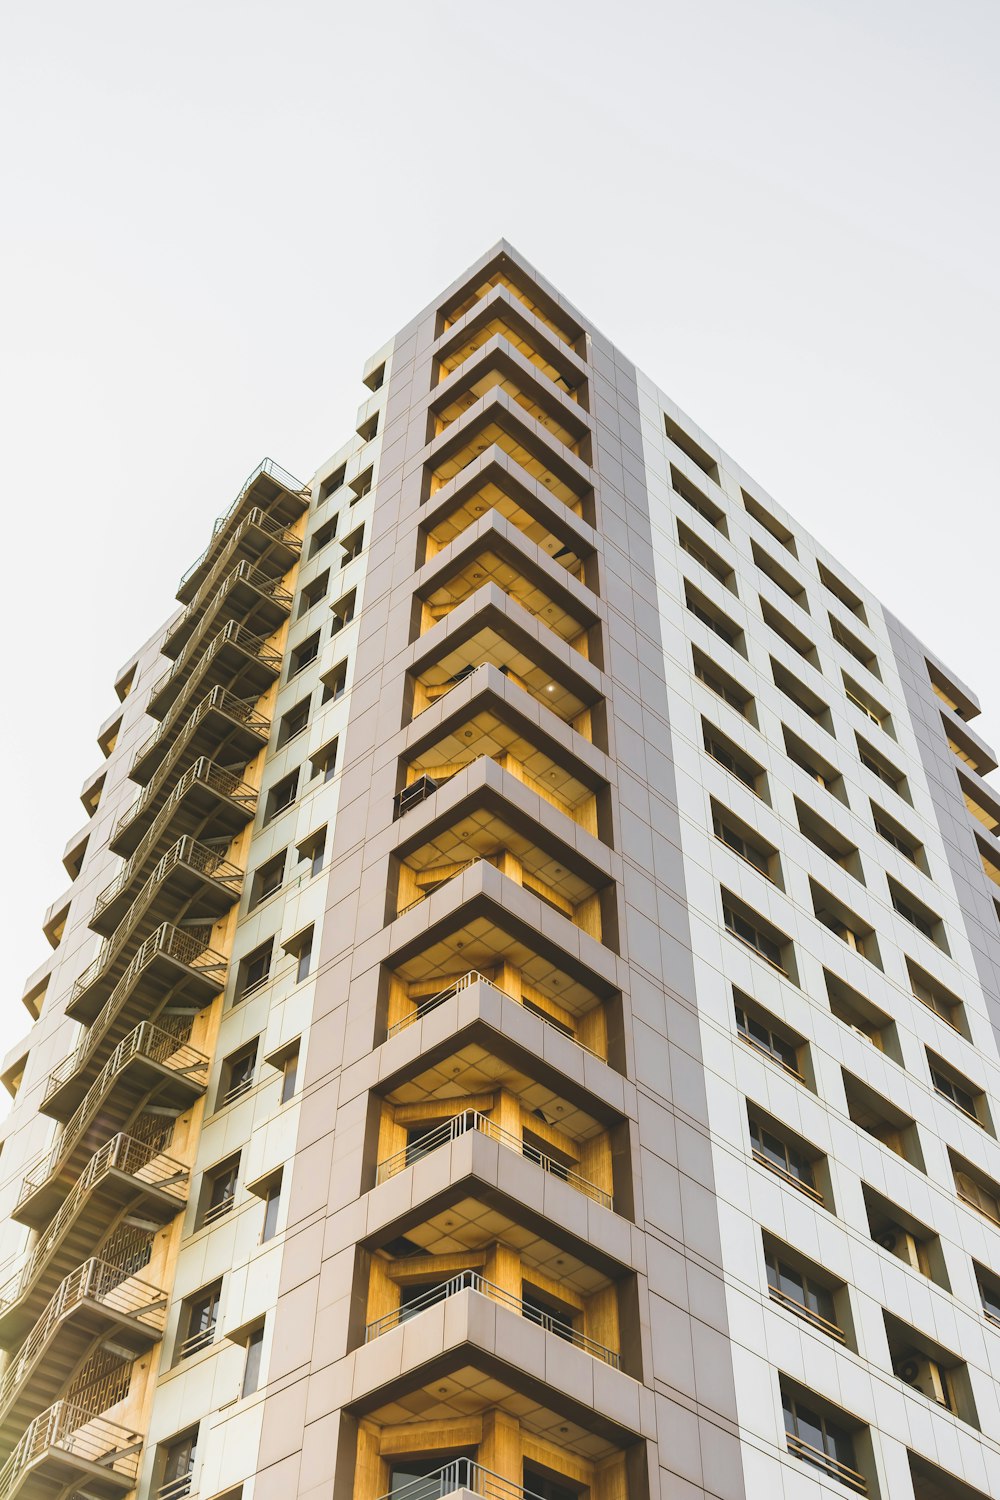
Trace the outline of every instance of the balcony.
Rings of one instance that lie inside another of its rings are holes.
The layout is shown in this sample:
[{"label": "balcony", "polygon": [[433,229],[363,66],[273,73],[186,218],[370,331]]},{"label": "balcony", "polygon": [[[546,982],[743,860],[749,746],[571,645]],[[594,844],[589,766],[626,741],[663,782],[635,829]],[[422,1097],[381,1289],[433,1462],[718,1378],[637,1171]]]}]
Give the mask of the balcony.
[{"label": "balcony", "polygon": [[115,827],[109,844],[113,852],[127,856],[135,851],[159,809],[172,791],[174,782],[192,765],[202,758],[244,766],[267,744],[270,732],[270,720],[258,712],[254,702],[239,699],[217,686],[201,701],[176,738],[172,738],[166,755],[159,763],[144,792],[126,812]]},{"label": "balcony", "polygon": [[529,482],[534,480],[549,494],[569,508],[580,513],[591,504],[592,478],[589,466],[568,448],[551,440],[546,429],[537,424],[505,392],[494,390],[484,401],[466,415],[455,420],[446,432],[435,440],[427,461],[430,497],[451,482],[477,460],[486,459],[492,449],[506,455]]},{"label": "balcony", "polygon": [[[297,561],[301,552],[302,540],[290,527],[268,515],[258,506],[254,506],[237,524],[228,528],[224,539],[213,549],[212,544],[188,571],[176,596],[190,606],[209,596],[227,570],[239,562],[245,561],[262,568],[276,577],[283,576]],[[200,582],[194,583],[200,570]]]},{"label": "balcony", "polygon": [[119,1043],[50,1151],[26,1169],[13,1216],[19,1222],[43,1228],[77,1176],[92,1148],[91,1129],[98,1120],[101,1135],[125,1125],[145,1095],[155,1090],[156,1103],[183,1111],[204,1092],[208,1079],[209,1057],[187,1044],[190,1022],[181,1036],[144,1020]]},{"label": "balcony", "polygon": [[67,1401],[59,1401],[34,1420],[26,1430],[0,1472],[0,1500],[15,1500],[22,1495],[28,1500],[50,1495],[75,1494],[98,1500],[124,1495],[135,1487],[143,1442],[141,1436]]},{"label": "balcony", "polygon": [[504,288],[494,291],[462,320],[461,326],[438,340],[436,352],[439,382],[443,382],[491,339],[502,340],[533,365],[538,372],[573,400],[578,401],[587,381],[587,368],[558,335],[552,337],[552,331]]},{"label": "balcony", "polygon": [[589,461],[590,422],[583,407],[569,398],[559,386],[540,377],[540,372],[523,354],[508,347],[498,338],[488,342],[442,384],[431,409],[434,437],[438,436],[480,402],[488,403],[492,395],[502,393],[513,406],[571,452]]},{"label": "balcony", "polygon": [[138,893],[129,901],[125,915],[93,962],[75,984],[66,1007],[68,1015],[83,1021],[92,1020],[127,968],[136,944],[169,917],[178,922],[212,924],[239,900],[245,873],[218,852],[186,836],[178,840],[161,858]]},{"label": "balcony", "polygon": [[99,1336],[108,1336],[138,1355],[160,1340],[165,1325],[168,1293],[98,1258],[90,1258],[64,1278],[16,1354],[11,1357],[0,1384],[0,1444],[10,1449],[27,1423],[55,1399]]},{"label": "balcony", "polygon": [[522,1317],[616,1369],[621,1367],[620,1354],[577,1330],[571,1323],[536,1307],[531,1301],[510,1293],[473,1270],[465,1270],[430,1288],[420,1296],[368,1324],[365,1331],[365,1343],[399,1326],[424,1310],[464,1290],[471,1290],[513,1311]]},{"label": "balcony", "polygon": [[467,1490],[485,1500],[543,1500],[539,1494],[499,1475],[471,1459],[462,1457],[450,1461],[440,1468],[414,1478],[408,1483],[394,1486],[392,1491],[380,1500],[443,1500],[444,1496],[460,1490]]},{"label": "balcony", "polygon": [[210,544],[183,576],[178,587],[177,598],[187,605],[197,594],[225,551],[233,534],[254,509],[263,512],[271,524],[283,527],[290,525],[309,507],[311,491],[272,460],[266,457],[247,479],[229,510],[216,520]]},{"label": "balcony", "polygon": [[[172,1005],[199,1009],[208,1004],[224,987],[228,966],[227,958],[210,948],[205,939],[165,923],[144,942],[101,1010],[92,1018],[90,1029],[80,1046],[49,1075],[40,1109],[56,1119],[68,1120],[87,1094],[102,1065],[101,1060],[142,1016],[157,1012],[168,1000]],[[81,1006],[85,1004],[82,991],[78,999]]]},{"label": "balcony", "polygon": [[0,1290],[0,1341],[8,1345],[25,1336],[66,1273],[100,1237],[115,1214],[127,1209],[166,1224],[178,1213],[186,1201],[189,1179],[188,1168],[151,1145],[120,1132],[104,1144],[93,1156],[18,1272]]},{"label": "balcony", "polygon": [[231,620],[242,622],[258,636],[268,636],[280,626],[290,613],[293,594],[277,579],[273,578],[263,569],[243,561],[233,568],[206,599],[198,595],[166,634],[161,653],[175,660],[200,626],[205,634],[210,629],[218,629]]},{"label": "balcony", "polygon": [[152,717],[163,720],[177,705],[182,712],[185,704],[217,685],[223,686],[242,699],[258,698],[280,674],[282,654],[269,646],[263,637],[253,634],[242,622],[231,620],[206,643],[207,632],[197,631],[172,667],[159,678],[152,691],[146,711]]},{"label": "balcony", "polygon": [[[413,683],[412,716],[414,720],[483,668],[495,667],[505,680],[554,714],[589,741],[594,742],[594,706],[600,698],[600,677],[595,668],[574,652],[573,666],[587,671],[578,671],[552,657],[536,643],[519,639],[520,634],[505,621],[484,619],[482,613],[476,615],[476,629],[465,634],[465,639],[448,639],[444,649],[435,653],[432,660],[416,667]],[[490,685],[485,675],[469,687],[484,692]]]},{"label": "balcony", "polygon": [[376,1172],[376,1183],[382,1184],[438,1149],[458,1139],[469,1131],[477,1131],[538,1165],[542,1170],[555,1176],[595,1203],[611,1210],[613,1206],[612,1194],[516,1134],[495,1123],[490,1117],[475,1109],[466,1109],[456,1114],[441,1124],[421,1134],[418,1141],[408,1142],[407,1146],[378,1162]]}]

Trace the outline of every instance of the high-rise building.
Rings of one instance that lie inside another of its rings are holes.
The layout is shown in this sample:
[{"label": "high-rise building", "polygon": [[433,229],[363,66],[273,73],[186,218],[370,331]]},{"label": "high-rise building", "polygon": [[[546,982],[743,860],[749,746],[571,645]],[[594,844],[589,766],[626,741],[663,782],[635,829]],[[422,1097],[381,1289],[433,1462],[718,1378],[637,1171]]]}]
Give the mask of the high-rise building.
[{"label": "high-rise building", "polygon": [[178,611],[121,669],[65,863],[71,882],[43,923],[53,951],[22,996],[35,1024],[2,1065],[14,1103],[4,1133],[0,1496],[231,1500],[433,1500],[459,1489],[483,1500],[754,1500],[859,1494],[890,1500],[979,1500],[1000,1494],[1000,928],[1000,806],[972,692],[506,243],[487,254],[368,362],[355,434],[305,484],[267,459],[253,472],[180,583]]}]

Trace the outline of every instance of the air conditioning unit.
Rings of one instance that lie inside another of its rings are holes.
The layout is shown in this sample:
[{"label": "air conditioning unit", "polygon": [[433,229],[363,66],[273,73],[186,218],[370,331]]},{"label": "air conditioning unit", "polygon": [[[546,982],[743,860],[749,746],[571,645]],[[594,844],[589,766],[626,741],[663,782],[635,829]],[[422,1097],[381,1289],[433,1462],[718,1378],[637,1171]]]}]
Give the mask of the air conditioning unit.
[{"label": "air conditioning unit", "polygon": [[918,1353],[914,1353],[903,1358],[895,1367],[897,1377],[943,1406],[950,1409],[950,1402],[945,1374],[936,1362]]},{"label": "air conditioning unit", "polygon": [[920,1270],[918,1247],[916,1241],[912,1235],[900,1228],[886,1230],[876,1237],[876,1242],[888,1251],[914,1268]]}]

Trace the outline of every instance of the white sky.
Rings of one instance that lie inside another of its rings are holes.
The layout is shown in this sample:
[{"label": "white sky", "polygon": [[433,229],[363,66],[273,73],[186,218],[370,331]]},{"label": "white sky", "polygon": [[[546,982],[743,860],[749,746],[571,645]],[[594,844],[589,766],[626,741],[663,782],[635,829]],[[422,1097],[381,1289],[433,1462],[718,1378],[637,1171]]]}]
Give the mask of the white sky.
[{"label": "white sky", "polygon": [[27,1030],[21,983],[46,954],[41,915],[68,882],[58,856],[83,819],[78,787],[101,760],[94,734],[114,705],[114,671],[170,610],[176,583],[248,472],[265,453],[304,478],[353,431],[363,360],[495,240],[504,234],[981,694],[987,737],[1000,735],[993,596],[1000,537],[993,435],[999,338],[997,172],[1000,9],[993,0],[675,0],[321,3],[316,0],[175,0],[169,5],[41,0],[5,7],[0,25],[0,129],[4,143],[0,397],[4,434],[9,724],[2,746],[7,838],[1,1052]]}]

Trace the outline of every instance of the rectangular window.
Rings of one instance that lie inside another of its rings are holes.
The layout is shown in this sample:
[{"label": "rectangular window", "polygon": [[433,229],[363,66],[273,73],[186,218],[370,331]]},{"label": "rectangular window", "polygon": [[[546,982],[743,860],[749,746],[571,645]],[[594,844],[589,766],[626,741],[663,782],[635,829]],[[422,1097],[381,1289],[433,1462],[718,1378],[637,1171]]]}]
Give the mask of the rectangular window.
[{"label": "rectangular window", "polygon": [[716,838],[774,883],[780,884],[780,870],[776,850],[728,810],[712,798],[711,807],[714,834]]},{"label": "rectangular window", "polygon": [[225,1107],[249,1092],[253,1085],[257,1060],[258,1040],[254,1040],[230,1054],[223,1060],[219,1094],[219,1107]]},{"label": "rectangular window", "polygon": [[768,1289],[771,1299],[838,1341],[845,1344],[845,1335],[837,1323],[833,1294],[813,1271],[807,1271],[794,1262],[773,1243],[765,1242],[765,1261]]},{"label": "rectangular window", "polygon": [[718,463],[675,421],[668,415],[664,413],[664,422],[666,435],[694,464],[718,484],[720,477]]},{"label": "rectangular window", "polygon": [[793,949],[790,939],[773,926],[736,896],[723,888],[722,895],[724,922],[727,931],[763,958],[773,967],[795,980]]},{"label": "rectangular window", "polygon": [[744,633],[740,626],[721,610],[685,578],[684,585],[686,607],[697,619],[732,648],[747,656]]},{"label": "rectangular window", "polygon": [[812,1162],[800,1146],[782,1137],[756,1117],[749,1115],[749,1124],[753,1159],[819,1203],[823,1202],[822,1195],[815,1186]]},{"label": "rectangular window", "polygon": [[237,972],[236,1001],[242,1000],[263,986],[268,981],[270,974],[274,941],[273,936],[253,950],[240,961]]},{"label": "rectangular window", "polygon": [[734,987],[733,991],[735,1017],[738,1035],[746,1043],[764,1056],[777,1063],[786,1071],[801,1081],[803,1076],[798,1064],[798,1049],[806,1044],[800,1039],[793,1043],[784,1027],[781,1034],[774,1028],[782,1023],[775,1022],[754,1002]]},{"label": "rectangular window", "polygon": [[264,1333],[264,1325],[260,1324],[249,1333],[247,1340],[244,1373],[241,1391],[241,1399],[253,1394],[258,1388],[260,1381]]},{"label": "rectangular window", "polygon": [[343,556],[340,567],[344,568],[362,553],[364,546],[364,526],[358,528],[342,540]]},{"label": "rectangular window", "polygon": [[358,426],[356,430],[363,442],[371,442],[378,433],[379,416],[379,412],[377,411]]},{"label": "rectangular window", "polygon": [[299,861],[308,861],[310,876],[314,876],[322,870],[325,856],[327,833],[327,828],[325,824],[296,846]]},{"label": "rectangular window", "polygon": [[349,483],[353,493],[351,505],[363,498],[370,492],[373,486],[373,468],[370,467]]},{"label": "rectangular window", "polygon": [[708,755],[762,799],[767,801],[767,784],[764,769],[705,719],[702,719],[703,742]]},{"label": "rectangular window", "polygon": [[198,1227],[203,1227],[216,1223],[232,1210],[235,1199],[240,1160],[240,1153],[236,1154],[206,1173],[202,1191],[202,1204]]},{"label": "rectangular window", "polygon": [[855,734],[860,760],[864,767],[908,802],[912,802],[905,775],[866,740]]},{"label": "rectangular window", "polygon": [[329,583],[329,568],[316,577],[313,581],[303,587],[300,597],[298,612],[298,618],[305,614],[323,600],[327,594]]},{"label": "rectangular window", "polygon": [[272,786],[267,794],[265,802],[264,824],[266,825],[295,802],[298,792],[299,768],[290,773]]},{"label": "rectangular window", "polygon": [[831,893],[810,879],[810,887],[815,917],[844,943],[863,958],[881,968],[881,959],[876,936],[872,927]]},{"label": "rectangular window", "polygon": [[296,982],[302,982],[311,972],[314,935],[314,927],[311,925],[283,944],[285,951],[296,958]]},{"label": "rectangular window", "polygon": [[845,673],[842,673],[843,683],[846,696],[850,702],[874,724],[895,739],[895,730],[888,710]]},{"label": "rectangular window", "polygon": [[894,1024],[890,1016],[872,1003],[869,999],[825,968],[823,972],[830,1010],[835,1017],[881,1051],[888,1051],[899,1060]]},{"label": "rectangular window", "polygon": [[309,722],[311,699],[308,695],[280,718],[276,745],[279,749],[305,730]]},{"label": "rectangular window", "polygon": [[346,659],[337,664],[320,678],[323,687],[322,698],[322,704],[338,701],[346,693],[347,671],[347,663]]},{"label": "rectangular window", "polygon": [[330,781],[336,773],[339,739],[335,737],[315,752],[311,758],[311,766],[314,775],[322,775],[324,782]]},{"label": "rectangular window", "polygon": [[977,1107],[977,1100],[982,1099],[983,1091],[961,1075],[942,1059],[927,1049],[927,1057],[931,1080],[936,1093],[947,1100],[976,1124],[983,1126]]},{"label": "rectangular window", "polygon": [[352,589],[349,593],[343,596],[331,606],[333,621],[331,631],[331,638],[340,633],[344,627],[352,621],[355,615],[356,601],[356,589]]},{"label": "rectangular window", "polygon": [[339,517],[335,514],[313,533],[310,542],[308,555],[310,559],[315,556],[333,541],[336,536]]},{"label": "rectangular window", "polygon": [[799,829],[803,835],[828,858],[832,860],[855,878],[864,883],[864,877],[858,848],[835,827],[824,819],[808,804],[796,797],[794,801]]},{"label": "rectangular window", "polygon": [[840,645],[862,665],[881,681],[881,674],[876,656],[865,644],[834,616],[828,612],[828,616],[831,632],[835,640]]},{"label": "rectangular window", "polygon": [[191,1494],[197,1447],[198,1431],[196,1427],[164,1444],[159,1451],[162,1481],[157,1491],[157,1500],[182,1500]]},{"label": "rectangular window", "polygon": [[677,525],[678,540],[681,547],[688,555],[692,557],[725,587],[736,593],[736,588],[734,570],[721,556],[678,518]]},{"label": "rectangular window", "polygon": [[319,501],[323,502],[343,486],[346,475],[346,464],[342,464],[334,470],[320,482],[319,495]]},{"label": "rectangular window", "polygon": [[265,1194],[265,1207],[261,1241],[265,1242],[273,1238],[277,1230],[278,1216],[280,1204],[282,1181],[282,1176],[280,1172],[268,1183]]},{"label": "rectangular window", "polygon": [[925,1006],[932,1011],[955,1030],[965,1034],[962,1002],[934,978],[919,967],[907,956],[905,960],[913,995]]},{"label": "rectangular window", "polygon": [[287,850],[283,850],[256,869],[251,879],[248,910],[252,910],[282,887],[284,876]]},{"label": "rectangular window", "polygon": [[808,1400],[801,1400],[790,1392],[782,1381],[782,1399],[784,1423],[789,1452],[799,1460],[860,1494],[868,1494],[866,1481],[858,1469],[852,1437],[846,1426],[816,1409]]},{"label": "rectangular window", "polygon": [[292,679],[314,661],[318,658],[320,643],[320,632],[316,631],[305,640],[290,653],[289,662],[288,680]]},{"label": "rectangular window", "polygon": [[299,1048],[297,1046],[286,1054],[281,1064],[281,1078],[280,1103],[284,1104],[294,1096],[297,1087],[299,1064]]},{"label": "rectangular window", "polygon": [[782,732],[786,753],[791,761],[801,769],[821,787],[846,805],[848,801],[841,773],[812,747],[792,732],[786,725],[782,724]]},{"label": "rectangular window", "polygon": [[969,1162],[949,1150],[949,1155],[955,1180],[957,1196],[966,1204],[976,1209],[995,1224],[1000,1225],[1000,1186]]},{"label": "rectangular window", "polygon": [[772,515],[755,499],[745,489],[741,488],[741,494],[745,508],[749,514],[777,541],[790,552],[792,556],[797,556],[796,544],[792,533],[785,525]]},{"label": "rectangular window", "polygon": [[802,584],[755,541],[751,539],[751,550],[755,563],[762,573],[767,577],[789,598],[808,614],[810,610],[807,594]]},{"label": "rectangular window", "polygon": [[1000,1325],[1000,1283],[994,1274],[978,1264],[974,1263],[984,1314],[990,1322]]},{"label": "rectangular window", "polygon": [[944,925],[940,917],[910,892],[895,882],[891,877],[887,877],[891,902],[897,913],[945,952],[949,951],[944,932]]},{"label": "rectangular window", "polygon": [[799,655],[819,671],[821,671],[818,653],[814,644],[797,626],[790,621],[763,596],[759,594],[758,598],[762,617],[766,625]]},{"label": "rectangular window", "polygon": [[770,658],[772,676],[777,688],[809,717],[833,736],[834,732],[829,706],[815,693],[776,659]]},{"label": "rectangular window", "polygon": [[869,802],[875,830],[880,837],[894,848],[908,860],[919,868],[926,870],[926,863],[922,844],[889,814],[872,801]]},{"label": "rectangular window", "polygon": [[752,695],[695,646],[692,652],[695,676],[707,687],[725,701],[751,723],[756,723],[756,713]]},{"label": "rectangular window", "polygon": [[868,623],[863,603],[859,596],[855,593],[834,574],[822,562],[818,562],[817,566],[820,579],[824,587],[852,613],[864,623]]},{"label": "rectangular window", "polygon": [[679,470],[671,463],[670,468],[671,484],[675,492],[705,520],[723,535],[728,536],[728,530],[724,511],[704,494]]},{"label": "rectangular window", "polygon": [[180,1325],[182,1337],[177,1350],[177,1359],[182,1360],[211,1345],[214,1341],[221,1298],[222,1283],[220,1279],[184,1301],[181,1312]]}]

